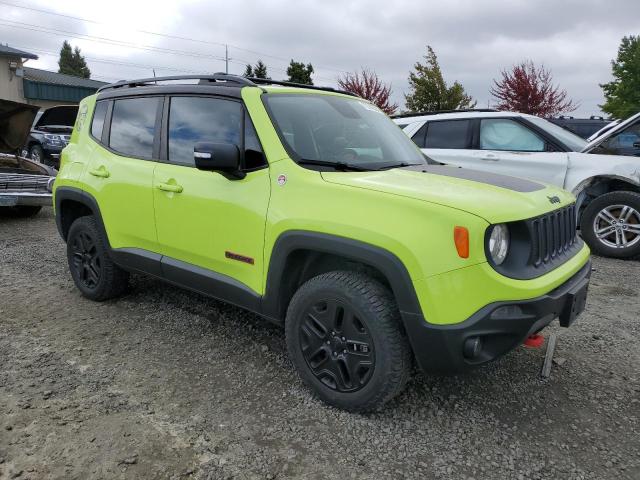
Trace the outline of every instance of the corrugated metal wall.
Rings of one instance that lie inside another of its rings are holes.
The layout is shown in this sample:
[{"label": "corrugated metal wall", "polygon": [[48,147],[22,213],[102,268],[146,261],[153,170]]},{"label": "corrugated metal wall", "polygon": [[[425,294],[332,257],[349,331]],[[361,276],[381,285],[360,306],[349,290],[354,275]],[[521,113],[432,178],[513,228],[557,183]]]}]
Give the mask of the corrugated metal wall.
[{"label": "corrugated metal wall", "polygon": [[23,82],[24,94],[24,98],[32,100],[43,100],[69,102],[78,102],[84,98],[95,93],[97,89],[85,87],[66,86],[39,82],[25,79]]}]

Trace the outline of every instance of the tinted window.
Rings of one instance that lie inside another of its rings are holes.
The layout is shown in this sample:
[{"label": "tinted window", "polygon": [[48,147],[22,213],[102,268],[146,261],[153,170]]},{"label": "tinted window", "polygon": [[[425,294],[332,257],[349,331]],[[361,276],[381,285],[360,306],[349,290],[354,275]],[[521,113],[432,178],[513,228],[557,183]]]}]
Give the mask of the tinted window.
[{"label": "tinted window", "polygon": [[108,102],[103,101],[101,102],[97,102],[96,106],[95,106],[93,118],[91,126],[91,134],[96,140],[101,140],[102,132],[105,120],[107,110]]},{"label": "tinted window", "polygon": [[244,168],[249,170],[259,168],[266,165],[266,160],[263,151],[252,122],[248,114],[245,112],[244,145],[245,149],[244,156]]},{"label": "tinted window", "polygon": [[168,147],[168,158],[170,162],[186,165],[194,165],[193,153],[195,144],[199,142],[230,143],[241,146],[242,118],[243,112],[241,104],[237,102],[214,98],[192,97],[175,97],[171,99],[169,118]]},{"label": "tinted window", "polygon": [[544,140],[528,128],[517,122],[506,119],[482,119],[480,129],[480,149],[489,150],[518,151],[545,151],[545,144]]},{"label": "tinted window", "polygon": [[616,134],[602,143],[594,153],[620,155],[640,156],[640,122],[631,125],[622,131]]},{"label": "tinted window", "polygon": [[467,120],[458,120],[454,121],[439,121],[427,123],[427,129],[425,143],[425,148],[454,149],[463,149],[468,148],[468,130],[470,122]]},{"label": "tinted window", "polygon": [[151,159],[153,151],[153,144],[157,109],[160,98],[148,98],[117,99],[114,103],[111,125],[109,145],[114,150],[124,155]]},{"label": "tinted window", "polygon": [[427,129],[428,123],[425,123],[412,137],[412,139],[417,146],[421,148],[425,148],[425,136]]}]

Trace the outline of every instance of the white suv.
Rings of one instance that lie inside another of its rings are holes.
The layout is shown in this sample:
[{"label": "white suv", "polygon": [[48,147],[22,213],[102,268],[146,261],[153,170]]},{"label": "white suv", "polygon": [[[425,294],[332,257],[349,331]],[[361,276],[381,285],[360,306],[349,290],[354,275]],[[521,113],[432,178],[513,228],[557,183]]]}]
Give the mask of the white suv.
[{"label": "white suv", "polygon": [[393,119],[429,158],[441,163],[533,179],[557,185],[571,191],[577,198],[577,206],[582,236],[595,253],[612,257],[629,258],[640,254],[640,113],[610,129],[589,143],[576,135],[542,118],[519,113],[475,110],[398,116]]}]

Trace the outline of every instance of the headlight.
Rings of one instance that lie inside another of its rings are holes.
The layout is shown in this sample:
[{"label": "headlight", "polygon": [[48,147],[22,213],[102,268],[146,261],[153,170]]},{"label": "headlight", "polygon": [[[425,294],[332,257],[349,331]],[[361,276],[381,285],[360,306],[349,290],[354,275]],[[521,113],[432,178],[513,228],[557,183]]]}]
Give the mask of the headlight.
[{"label": "headlight", "polygon": [[59,135],[49,134],[45,134],[44,137],[46,143],[56,144],[61,143],[62,139]]},{"label": "headlight", "polygon": [[489,239],[489,252],[495,265],[499,265],[503,263],[508,253],[510,241],[508,227],[504,224],[498,224],[493,226]]}]

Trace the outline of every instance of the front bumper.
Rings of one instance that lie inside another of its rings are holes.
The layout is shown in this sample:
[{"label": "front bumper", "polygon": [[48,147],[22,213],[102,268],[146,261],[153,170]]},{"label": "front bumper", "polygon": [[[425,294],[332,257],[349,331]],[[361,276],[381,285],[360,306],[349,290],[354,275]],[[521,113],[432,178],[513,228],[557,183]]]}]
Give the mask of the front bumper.
[{"label": "front bumper", "polygon": [[27,206],[53,206],[52,193],[31,193],[27,192],[13,193],[0,193],[0,207]]},{"label": "front bumper", "polygon": [[583,308],[591,272],[591,261],[589,261],[567,281],[548,293],[530,300],[497,302],[485,306],[465,321],[454,325],[439,325],[427,323],[422,315],[403,312],[404,324],[418,364],[424,371],[446,373],[461,372],[496,359],[517,347],[530,335],[540,331],[555,319],[560,317],[560,324],[566,328],[575,317],[570,310]]}]

